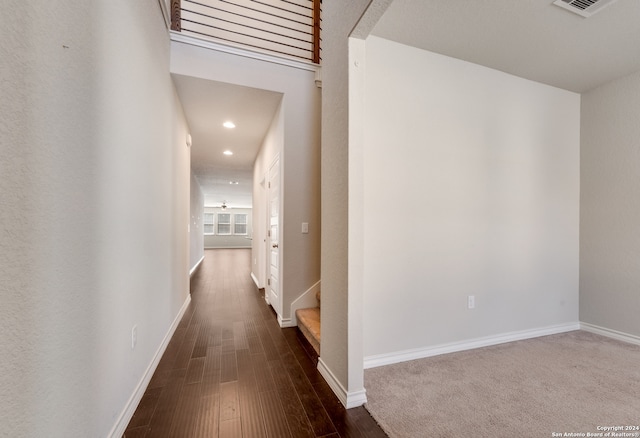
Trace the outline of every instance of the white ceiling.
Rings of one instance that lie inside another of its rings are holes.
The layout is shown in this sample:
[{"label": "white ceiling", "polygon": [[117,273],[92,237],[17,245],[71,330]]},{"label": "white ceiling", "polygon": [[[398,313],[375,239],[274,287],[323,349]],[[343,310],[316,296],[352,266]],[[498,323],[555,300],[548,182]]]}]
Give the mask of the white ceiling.
[{"label": "white ceiling", "polygon": [[[619,0],[589,18],[584,18],[552,4],[554,0],[394,0],[373,28],[372,35],[482,65],[521,77],[576,92],[583,92],[609,81],[640,70],[640,0]],[[373,3],[389,3],[389,0],[373,0]]]},{"label": "white ceiling", "polygon": [[[269,91],[174,74],[172,77],[185,114],[192,138],[191,155],[191,167],[205,194],[205,206],[220,206],[225,200],[229,207],[246,208],[252,206],[252,193],[253,165],[260,147],[282,98],[282,94]],[[233,130],[225,128],[221,125],[228,120],[233,121],[236,126]],[[234,154],[228,157],[222,153],[226,150],[231,150]],[[238,181],[236,186],[229,181]]]},{"label": "white ceiling", "polygon": [[[482,65],[521,77],[576,92],[583,92],[609,81],[640,70],[640,0],[618,0],[591,17],[584,18],[553,5],[553,0],[372,0],[363,28],[373,28],[372,35]],[[252,167],[259,148],[282,98],[281,94],[267,91],[179,75],[172,75],[183,106],[193,141],[191,154],[192,168],[205,193],[205,205],[218,206],[225,200],[230,207],[251,207]],[[237,126],[233,131],[221,127],[224,120],[233,120]],[[231,158],[221,154],[226,148],[235,152]],[[239,185],[231,185],[228,181],[238,181]]]}]

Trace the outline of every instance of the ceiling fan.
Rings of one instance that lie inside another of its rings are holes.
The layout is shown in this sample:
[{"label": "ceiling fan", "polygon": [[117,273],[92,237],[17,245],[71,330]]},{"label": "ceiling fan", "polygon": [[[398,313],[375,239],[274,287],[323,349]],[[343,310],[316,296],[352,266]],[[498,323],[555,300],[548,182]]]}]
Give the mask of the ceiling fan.
[{"label": "ceiling fan", "polygon": [[228,208],[230,209],[233,207],[228,207],[226,200],[224,201],[223,201],[221,205],[218,207],[221,208],[223,210],[227,210]]}]

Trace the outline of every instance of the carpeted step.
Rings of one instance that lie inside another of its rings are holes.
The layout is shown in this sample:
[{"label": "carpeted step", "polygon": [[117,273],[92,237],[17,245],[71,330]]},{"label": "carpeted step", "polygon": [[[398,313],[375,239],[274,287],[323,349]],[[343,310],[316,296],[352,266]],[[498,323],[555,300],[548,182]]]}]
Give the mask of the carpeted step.
[{"label": "carpeted step", "polygon": [[320,354],[320,307],[315,307],[313,308],[296,309],[296,315],[299,329],[317,353]]}]

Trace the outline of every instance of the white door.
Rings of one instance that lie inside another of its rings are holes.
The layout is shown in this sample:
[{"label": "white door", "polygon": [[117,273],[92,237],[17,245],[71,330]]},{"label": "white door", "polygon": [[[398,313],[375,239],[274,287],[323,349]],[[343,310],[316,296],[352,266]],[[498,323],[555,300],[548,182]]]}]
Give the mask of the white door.
[{"label": "white door", "polygon": [[279,231],[280,205],[280,174],[279,159],[275,159],[269,170],[268,197],[269,201],[268,216],[269,227],[268,240],[269,261],[268,276],[268,301],[278,315],[281,316],[282,306],[282,299],[280,291],[280,235]]}]

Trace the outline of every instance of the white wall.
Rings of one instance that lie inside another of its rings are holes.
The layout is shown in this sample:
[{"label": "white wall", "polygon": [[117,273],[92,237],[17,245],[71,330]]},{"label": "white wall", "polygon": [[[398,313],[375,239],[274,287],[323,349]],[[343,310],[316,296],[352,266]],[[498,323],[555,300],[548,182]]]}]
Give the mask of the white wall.
[{"label": "white wall", "polygon": [[[0,40],[0,96],[0,249],[0,421],[3,435],[19,437],[107,436],[115,426],[188,294],[189,153],[184,143],[186,129],[169,76],[169,40],[156,0],[135,1],[115,0],[93,2],[9,0],[0,22],[7,35]],[[138,326],[137,348],[131,349],[131,329]]]},{"label": "white wall", "polygon": [[[366,100],[362,199],[350,199],[350,203],[363,204],[364,254],[364,355],[370,357],[509,333],[578,323],[578,268],[580,95],[529,81],[483,67],[373,37],[366,39]],[[475,295],[476,309],[467,310],[467,295]]]},{"label": "white wall", "polygon": [[[327,370],[323,376],[335,379],[334,392],[343,392],[341,399],[344,403],[351,393],[360,393],[363,389],[361,357],[354,361],[349,351],[360,339],[350,340],[349,319],[350,305],[349,301],[348,280],[350,266],[349,253],[349,193],[350,189],[349,170],[349,50],[348,41],[349,35],[370,2],[363,0],[345,2],[330,0],[323,2],[322,103],[322,255],[321,259],[322,305],[321,323],[322,327],[321,366]],[[356,369],[355,374],[349,369]]]},{"label": "white wall", "polygon": [[[309,64],[291,63],[287,65],[219,50],[212,44],[181,37],[172,42],[171,57],[171,72],[206,79],[268,90],[282,93],[283,143],[280,159],[282,177],[281,242],[282,272],[281,283],[283,302],[283,319],[290,318],[291,303],[318,282],[320,275],[320,92],[315,83],[315,68]],[[309,234],[302,234],[300,225],[304,222],[309,223]],[[259,184],[261,180],[254,180],[254,184]]]},{"label": "white wall", "polygon": [[[247,214],[247,235],[217,235],[219,234],[207,235],[201,234],[201,238],[203,238],[205,248],[209,249],[220,248],[252,248],[253,221],[252,214],[252,209],[239,208],[235,208],[224,210],[218,207],[204,207],[204,212],[215,214],[215,222],[214,227],[217,233],[217,213],[226,213],[231,214],[232,220],[234,214]],[[232,224],[232,231],[233,229],[233,222]]]},{"label": "white wall", "polygon": [[640,236],[638,224],[640,224],[640,185],[638,177],[640,173],[640,158],[638,144],[640,136],[640,125],[637,118],[640,113],[640,72],[588,91],[582,97],[581,161],[580,244],[580,320],[586,323],[640,337],[640,300],[638,294],[640,279],[638,260],[640,256]]},{"label": "white wall", "polygon": [[190,258],[190,271],[192,271],[204,257],[203,226],[204,194],[198,181],[192,171],[190,178],[191,192],[190,207],[191,217],[189,230]]}]

